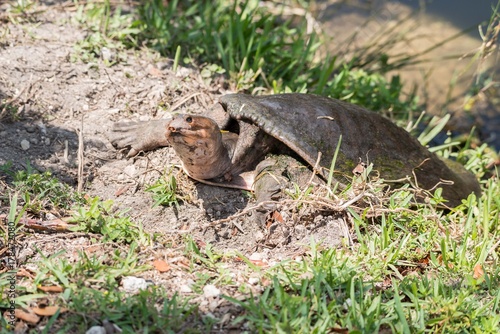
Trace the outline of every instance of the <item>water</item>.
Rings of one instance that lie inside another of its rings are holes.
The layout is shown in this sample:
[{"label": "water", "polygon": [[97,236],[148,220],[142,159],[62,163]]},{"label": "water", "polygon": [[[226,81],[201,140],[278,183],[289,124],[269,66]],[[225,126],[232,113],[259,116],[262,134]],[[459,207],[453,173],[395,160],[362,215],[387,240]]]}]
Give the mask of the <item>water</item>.
[{"label": "water", "polygon": [[[424,1],[423,6],[425,11],[425,15],[432,15],[451,23],[460,30],[464,30],[472,27],[473,29],[468,33],[475,38],[479,38],[477,27],[480,23],[489,20],[492,12],[492,8],[496,7],[497,1],[489,0],[435,0],[433,1]],[[399,0],[399,2],[417,11],[422,7],[422,1],[412,0]]]},{"label": "water", "polygon": [[[459,37],[418,58],[422,63],[404,68],[391,74],[399,74],[409,87],[416,83],[420,89],[418,93],[427,101],[426,111],[435,114],[451,113],[453,117],[449,124],[452,130],[467,134],[473,126],[477,126],[480,139],[500,150],[500,102],[495,98],[499,89],[493,88],[480,95],[475,103],[464,113],[464,107],[467,103],[466,95],[474,84],[477,72],[484,72],[487,76],[492,73],[500,73],[500,69],[495,58],[498,54],[493,54],[480,67],[471,58],[483,44],[478,29],[478,25],[489,21],[493,11],[492,7],[497,6],[497,0],[440,0],[430,1],[408,0],[347,0],[341,1],[329,0],[319,1],[317,17],[328,34],[333,37],[330,48],[336,52],[343,47],[342,43],[354,32],[358,32],[357,44],[362,45],[373,40],[378,32],[391,25],[397,25],[397,30],[406,34],[408,38],[404,43],[399,43],[393,53],[407,53],[416,54],[454,36],[459,35]],[[411,20],[400,21],[402,17],[412,16]],[[362,25],[370,18],[371,22],[365,26]]]}]

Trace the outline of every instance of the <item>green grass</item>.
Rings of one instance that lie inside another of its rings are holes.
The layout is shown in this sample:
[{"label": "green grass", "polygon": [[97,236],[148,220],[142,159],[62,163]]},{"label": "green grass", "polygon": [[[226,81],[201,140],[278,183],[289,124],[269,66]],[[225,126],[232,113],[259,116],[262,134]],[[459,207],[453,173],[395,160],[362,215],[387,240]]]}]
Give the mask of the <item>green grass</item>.
[{"label": "green grass", "polygon": [[[107,286],[105,292],[89,288],[84,288],[74,293],[68,306],[75,310],[81,310],[81,312],[70,315],[67,320],[63,331],[71,331],[84,332],[93,325],[98,325],[102,322],[95,319],[108,319],[110,323],[118,324],[124,333],[144,333],[148,332],[155,333],[177,333],[190,324],[189,333],[203,333],[210,327],[210,323],[203,319],[197,311],[196,307],[176,295],[170,298],[165,298],[166,292],[163,287],[152,287],[148,290],[144,290],[135,295],[131,296],[117,290],[117,284]],[[91,309],[91,313],[86,310]]]},{"label": "green grass", "polygon": [[[267,273],[272,283],[262,294],[243,301],[227,298],[245,309],[245,313],[234,321],[238,323],[251,323],[252,332],[265,332],[322,333],[334,329],[347,329],[351,332],[373,333],[383,331],[402,333],[427,332],[443,332],[448,333],[470,331],[473,327],[476,332],[493,333],[498,331],[500,323],[498,308],[500,300],[499,270],[496,264],[499,227],[500,189],[497,183],[493,180],[487,183],[488,191],[480,198],[471,195],[466,203],[449,214],[438,212],[427,206],[421,206],[417,211],[398,203],[397,208],[407,207],[408,211],[388,211],[374,222],[352,213],[355,229],[358,233],[356,245],[352,248],[320,250],[319,245],[312,245],[311,254],[302,261],[291,261],[282,264]],[[485,273],[476,277],[478,264]]]},{"label": "green grass", "polygon": [[157,181],[145,189],[147,191],[152,193],[154,202],[153,208],[160,205],[167,206],[173,205],[178,207],[183,198],[182,194],[178,190],[176,177],[173,174],[173,169],[168,170]]},{"label": "green grass", "polygon": [[151,236],[143,231],[142,225],[132,221],[130,217],[126,215],[127,211],[121,212],[115,212],[113,206],[114,202],[110,200],[103,201],[97,197],[87,199],[86,205],[80,205],[74,208],[74,212],[71,222],[78,224],[70,230],[77,232],[86,232],[97,233],[103,235],[105,241],[112,241],[129,243],[137,242],[141,245],[147,245],[151,243]]},{"label": "green grass", "polygon": [[4,175],[12,179],[12,182],[17,192],[24,202],[24,207],[27,211],[38,215],[44,212],[48,212],[52,210],[60,210],[63,212],[69,210],[72,205],[76,203],[83,203],[83,199],[82,195],[77,193],[73,188],[68,185],[61,182],[48,171],[41,173],[36,172],[28,162],[26,170],[13,171],[11,161],[3,165],[0,165],[0,176]]},{"label": "green grass", "polygon": [[74,53],[70,56],[73,61],[94,62],[101,57],[104,63],[109,66],[122,61],[126,61],[126,57],[123,51],[127,48],[138,46],[136,35],[141,31],[134,24],[132,15],[123,13],[120,6],[112,8],[110,0],[106,0],[102,2],[90,1],[84,4],[78,5],[78,10],[75,19],[78,23],[85,27],[89,33],[83,40],[74,46]]},{"label": "green grass", "polygon": [[170,57],[182,55],[186,63],[217,65],[223,68],[233,89],[247,91],[265,90],[276,93],[285,92],[307,92],[324,95],[345,100],[365,106],[373,110],[385,110],[389,112],[414,111],[416,107],[416,101],[413,95],[406,97],[400,92],[402,87],[399,77],[395,76],[388,81],[379,72],[371,72],[367,63],[362,69],[354,65],[337,63],[335,56],[325,57],[319,52],[322,44],[322,38],[313,33],[307,35],[303,20],[298,24],[293,24],[291,19],[286,20],[282,17],[273,15],[256,1],[230,2],[221,0],[213,1],[172,1],[167,4],[159,0],[147,0],[139,9],[139,20],[135,23],[142,29],[139,38],[153,48]]}]

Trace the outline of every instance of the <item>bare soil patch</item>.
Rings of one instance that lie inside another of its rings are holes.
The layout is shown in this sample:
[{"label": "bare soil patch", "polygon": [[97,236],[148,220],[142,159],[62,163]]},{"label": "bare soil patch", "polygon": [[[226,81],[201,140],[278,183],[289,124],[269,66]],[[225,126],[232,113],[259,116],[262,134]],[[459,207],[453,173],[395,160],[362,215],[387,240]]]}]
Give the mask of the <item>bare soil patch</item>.
[{"label": "bare soil patch", "polygon": [[[45,6],[38,14],[35,21],[15,25],[6,20],[7,35],[0,51],[0,96],[20,109],[14,119],[6,116],[0,125],[0,165],[12,161],[16,169],[25,168],[28,164],[40,171],[49,170],[60,179],[76,187],[78,172],[78,133],[82,130],[84,145],[84,192],[91,196],[114,200],[118,210],[130,209],[129,214],[149,232],[165,235],[183,235],[188,234],[221,250],[237,250],[248,256],[255,252],[266,252],[267,256],[281,258],[297,252],[313,238],[330,246],[339,245],[343,218],[330,212],[309,212],[307,219],[302,220],[292,207],[280,207],[282,216],[278,225],[252,219],[252,210],[231,220],[227,218],[255,204],[250,193],[198,184],[181,173],[177,173],[178,184],[191,198],[177,207],[153,207],[152,195],[144,190],[159,178],[171,165],[180,163],[173,151],[168,147],[127,159],[125,151],[117,151],[110,143],[108,136],[114,122],[127,120],[142,121],[157,118],[169,118],[174,113],[203,113],[224,91],[222,80],[207,83],[196,68],[180,68],[175,74],[172,70],[172,61],[161,57],[148,49],[126,51],[126,60],[108,67],[102,59],[96,59],[95,63],[71,62],[75,44],[83,39],[86,33],[71,22],[73,11],[57,6]],[[2,214],[9,208],[3,202]]]}]

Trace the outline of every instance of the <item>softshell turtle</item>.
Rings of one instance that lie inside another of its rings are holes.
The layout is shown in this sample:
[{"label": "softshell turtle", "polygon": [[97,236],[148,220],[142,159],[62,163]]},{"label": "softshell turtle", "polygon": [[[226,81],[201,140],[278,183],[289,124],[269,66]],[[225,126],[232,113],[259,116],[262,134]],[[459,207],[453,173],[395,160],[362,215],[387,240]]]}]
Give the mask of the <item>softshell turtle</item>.
[{"label": "softshell turtle", "polygon": [[336,178],[340,184],[345,183],[360,160],[371,163],[382,179],[395,184],[404,184],[411,180],[421,188],[429,190],[441,187],[448,206],[456,206],[472,192],[479,194],[481,190],[475,177],[456,162],[442,159],[429,151],[406,131],[382,116],[359,106],[333,99],[309,94],[283,94],[264,96],[253,96],[242,94],[230,94],[221,97],[209,113],[212,118],[194,115],[177,115],[171,120],[157,120],[139,124],[118,124],[115,128],[114,144],[119,147],[132,146],[128,156],[160,146],[171,145],[179,156],[188,175],[197,180],[251,190],[255,168],[269,153],[288,154],[296,155],[310,166],[315,166],[320,151],[320,177],[326,178],[335,151],[342,134],[342,139],[336,163],[336,175],[345,175]]}]

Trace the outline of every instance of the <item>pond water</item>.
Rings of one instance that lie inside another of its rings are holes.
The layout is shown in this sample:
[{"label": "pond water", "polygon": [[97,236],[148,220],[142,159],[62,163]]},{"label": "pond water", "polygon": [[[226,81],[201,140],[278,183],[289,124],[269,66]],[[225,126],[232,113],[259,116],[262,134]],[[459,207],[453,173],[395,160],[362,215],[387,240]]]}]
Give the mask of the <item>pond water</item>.
[{"label": "pond water", "polygon": [[451,23],[460,30],[464,30],[472,27],[476,28],[470,31],[469,35],[475,38],[479,38],[477,27],[481,22],[489,20],[492,12],[492,8],[496,7],[497,1],[489,0],[441,0],[427,1],[423,2],[418,0],[399,0],[399,2],[411,8],[415,11],[419,10],[424,6],[425,15],[434,16]]},{"label": "pond water", "polygon": [[[476,125],[481,139],[500,150],[500,104],[497,93],[499,89],[492,87],[472,103],[466,98],[477,77],[478,71],[487,77],[492,73],[500,73],[499,63],[495,59],[498,55],[494,54],[480,64],[472,61],[472,57],[483,44],[478,29],[478,24],[489,21],[497,0],[437,0],[433,1],[411,0],[346,0],[342,1],[330,0],[319,0],[317,4],[317,18],[322,24],[323,28],[332,38],[330,48],[336,52],[340,49],[371,42],[390,27],[395,27],[394,31],[405,35],[405,39],[395,44],[391,54],[406,53],[417,54],[445,40],[449,41],[435,49],[422,55],[416,59],[418,63],[392,73],[400,75],[410,91],[415,83],[419,88],[419,93],[427,102],[425,108],[429,113],[438,114],[451,113],[450,129],[457,132],[468,133],[471,127]],[[356,39],[351,41],[349,37],[356,33]],[[350,41],[346,47],[346,40]]]}]

